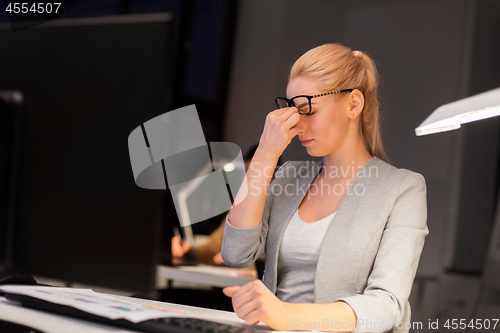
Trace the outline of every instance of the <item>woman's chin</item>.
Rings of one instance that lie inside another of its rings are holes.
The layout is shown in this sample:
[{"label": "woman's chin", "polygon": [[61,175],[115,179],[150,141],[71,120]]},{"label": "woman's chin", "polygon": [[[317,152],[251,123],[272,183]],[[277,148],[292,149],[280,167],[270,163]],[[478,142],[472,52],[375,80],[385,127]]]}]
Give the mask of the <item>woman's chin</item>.
[{"label": "woman's chin", "polygon": [[325,154],[321,154],[318,150],[313,148],[307,147],[306,150],[309,156],[310,155],[312,157],[323,157],[324,155]]}]

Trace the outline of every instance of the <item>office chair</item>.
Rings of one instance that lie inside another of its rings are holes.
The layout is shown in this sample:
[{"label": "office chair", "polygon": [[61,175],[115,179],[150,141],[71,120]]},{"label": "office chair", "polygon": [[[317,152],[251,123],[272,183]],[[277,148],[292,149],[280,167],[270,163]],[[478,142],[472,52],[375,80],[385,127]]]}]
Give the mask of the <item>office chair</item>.
[{"label": "office chair", "polygon": [[[397,329],[393,330],[393,333],[407,333],[409,332],[409,328],[406,328],[406,323],[410,323],[411,324],[411,307],[409,301],[407,301],[405,308],[403,317],[401,321],[402,323],[402,328],[395,328]],[[412,326],[411,325],[407,325],[410,326]]]}]

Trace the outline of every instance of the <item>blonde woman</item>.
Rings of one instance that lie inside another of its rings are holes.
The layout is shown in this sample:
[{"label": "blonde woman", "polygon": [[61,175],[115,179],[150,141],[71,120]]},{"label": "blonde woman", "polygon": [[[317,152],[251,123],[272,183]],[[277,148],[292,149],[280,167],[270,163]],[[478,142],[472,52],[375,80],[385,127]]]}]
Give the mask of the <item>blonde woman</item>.
[{"label": "blonde woman", "polygon": [[[337,44],[326,44],[308,51],[297,60],[291,70],[285,97],[275,99],[280,108],[268,114],[258,148],[247,173],[247,195],[239,193],[226,220],[222,252],[223,261],[232,266],[248,266],[265,253],[266,257],[264,278],[240,287],[226,287],[223,292],[231,297],[235,313],[250,325],[262,321],[274,329],[285,330],[360,331],[387,331],[398,325],[402,318],[428,230],[427,223],[425,179],[418,173],[392,166],[386,162],[381,139],[377,93],[377,72],[373,61],[365,54]],[[287,162],[278,171],[272,184],[271,176],[279,157],[294,136],[298,136],[310,156],[322,156],[322,163]]]}]

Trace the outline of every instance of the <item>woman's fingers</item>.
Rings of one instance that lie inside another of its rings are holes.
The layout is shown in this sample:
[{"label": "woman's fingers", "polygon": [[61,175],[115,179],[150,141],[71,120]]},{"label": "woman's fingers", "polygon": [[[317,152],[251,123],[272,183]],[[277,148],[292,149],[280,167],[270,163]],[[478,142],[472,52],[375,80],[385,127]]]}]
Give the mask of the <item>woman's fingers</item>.
[{"label": "woman's fingers", "polygon": [[288,311],[284,304],[263,284],[261,280],[255,280],[248,283],[241,288],[233,287],[224,288],[224,293],[227,295],[232,295],[232,301],[234,312],[248,324],[253,325],[261,321],[273,328],[278,328],[279,320],[283,321],[283,318],[279,318],[282,314],[283,311]]},{"label": "woman's fingers", "polygon": [[282,108],[275,110],[271,111],[271,113],[273,113],[277,115],[281,115],[287,111],[287,110],[292,109],[297,109],[294,107],[284,107],[286,108]]},{"label": "woman's fingers", "polygon": [[223,288],[223,292],[226,296],[231,297],[232,297],[235,292],[241,288],[240,286],[234,286],[230,287],[227,287]]},{"label": "woman's fingers", "polygon": [[255,285],[251,282],[235,291],[232,295],[232,303],[234,311],[240,318],[244,319],[247,315],[255,310],[259,305],[258,301],[256,298],[255,289]]},{"label": "woman's fingers", "polygon": [[277,155],[281,155],[284,150],[288,145],[293,137],[298,132],[290,133],[290,129],[296,125],[300,120],[300,115],[295,107],[290,107],[277,110],[270,112],[267,116],[262,136],[260,142],[263,148]]},{"label": "woman's fingers", "polygon": [[261,317],[262,315],[259,307],[257,307],[243,317],[241,318],[249,325],[254,325],[260,322],[261,321]]},{"label": "woman's fingers", "polygon": [[258,301],[251,299],[251,300],[243,304],[239,307],[235,307],[233,304],[233,307],[235,312],[240,318],[244,319],[247,323],[251,325],[256,323],[261,320],[256,320],[254,319],[252,323],[251,323],[247,321],[252,313],[256,312],[260,305]]},{"label": "woman's fingers", "polygon": [[291,114],[290,115],[286,120],[284,125],[289,129],[293,128],[300,120],[301,115],[297,112]]},{"label": "woman's fingers", "polygon": [[255,294],[254,296],[253,290],[244,290],[242,287],[238,292],[234,293],[232,299],[232,301],[233,307],[236,313],[239,310],[243,307],[248,303],[254,300]]},{"label": "woman's fingers", "polygon": [[291,115],[295,113],[298,114],[297,108],[295,107],[290,107],[288,108],[284,108],[272,111],[268,114],[268,118],[272,120],[277,119],[278,123],[282,123],[286,121]]},{"label": "woman's fingers", "polygon": [[[234,302],[243,295],[247,294],[252,288],[254,284],[253,285],[253,281],[248,283],[243,286],[242,287],[238,286],[227,287],[223,289],[223,291],[225,295],[233,298],[233,305],[234,307]],[[240,305],[241,301],[236,305]],[[249,299],[247,298],[249,297],[245,298],[243,299]]]},{"label": "woman's fingers", "polygon": [[234,311],[240,318],[244,319],[246,323],[252,325],[265,320],[266,314],[268,310],[265,309],[271,306],[275,297],[260,280],[254,280],[244,286],[234,293],[232,298]]}]

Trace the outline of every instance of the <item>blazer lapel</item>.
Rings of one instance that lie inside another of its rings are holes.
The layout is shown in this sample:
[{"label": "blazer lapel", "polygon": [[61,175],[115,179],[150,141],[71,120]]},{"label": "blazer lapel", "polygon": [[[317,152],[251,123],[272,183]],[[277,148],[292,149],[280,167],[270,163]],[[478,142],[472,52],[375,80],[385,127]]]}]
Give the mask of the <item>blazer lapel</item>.
[{"label": "blazer lapel", "polygon": [[[302,165],[296,170],[298,177],[289,177],[285,174],[285,180],[277,183],[278,187],[282,192],[275,191],[275,197],[271,213],[269,226],[268,239],[266,251],[266,263],[265,284],[273,293],[276,293],[277,285],[277,271],[278,257],[281,241],[284,233],[289,222],[305,196],[312,182],[318,173],[323,163],[322,161],[316,162],[307,161],[307,166]],[[290,165],[285,169],[293,169],[294,165]],[[304,176],[304,171],[308,171]],[[276,175],[277,179],[280,176]],[[303,173],[300,173],[301,169]],[[287,172],[287,170],[282,171]]]},{"label": "blazer lapel", "polygon": [[333,299],[353,294],[356,290],[357,276],[359,270],[358,263],[350,264],[348,261],[355,258],[350,253],[351,248],[356,248],[357,232],[360,232],[352,224],[353,217],[357,210],[363,196],[360,191],[365,188],[365,185],[368,180],[369,168],[381,162],[378,158],[374,157],[367,162],[357,174],[347,193],[344,197],[334,218],[327,231],[323,240],[316,270],[315,285],[315,303],[324,303],[329,302]]}]

